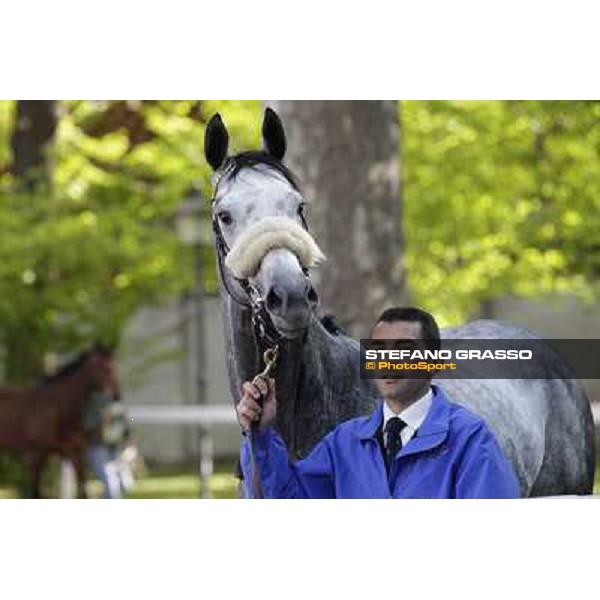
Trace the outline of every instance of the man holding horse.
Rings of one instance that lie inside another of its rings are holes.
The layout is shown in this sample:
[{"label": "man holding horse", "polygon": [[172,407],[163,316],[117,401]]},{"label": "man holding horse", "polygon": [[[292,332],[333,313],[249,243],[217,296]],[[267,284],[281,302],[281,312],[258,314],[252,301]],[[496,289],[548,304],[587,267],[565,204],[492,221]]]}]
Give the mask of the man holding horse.
[{"label": "man holding horse", "polygon": [[[480,417],[450,401],[441,389],[431,383],[432,375],[422,377],[378,379],[377,386],[382,398],[372,415],[347,420],[328,433],[303,460],[291,461],[284,442],[274,428],[277,406],[273,381],[257,380],[256,384],[244,382],[242,396],[237,408],[240,423],[245,433],[253,429],[253,449],[246,434],[241,451],[241,463],[247,496],[253,496],[253,470],[264,497],[277,498],[514,498],[520,495],[518,481],[512,467],[506,459],[492,432]],[[417,349],[440,349],[439,328],[431,315],[417,308],[393,308],[384,311],[373,328],[371,336],[374,341],[401,340]]]}]

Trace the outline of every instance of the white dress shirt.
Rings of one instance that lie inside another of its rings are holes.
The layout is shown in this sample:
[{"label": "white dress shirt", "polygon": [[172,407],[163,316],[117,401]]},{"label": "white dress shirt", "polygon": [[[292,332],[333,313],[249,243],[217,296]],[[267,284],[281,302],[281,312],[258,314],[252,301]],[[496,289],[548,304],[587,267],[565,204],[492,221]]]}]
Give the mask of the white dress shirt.
[{"label": "white dress shirt", "polygon": [[399,413],[395,413],[384,400],[383,409],[383,431],[385,431],[385,427],[389,419],[393,417],[398,417],[407,424],[401,432],[402,446],[406,445],[426,418],[432,403],[433,395],[431,388],[428,388],[427,392],[405,409]]}]

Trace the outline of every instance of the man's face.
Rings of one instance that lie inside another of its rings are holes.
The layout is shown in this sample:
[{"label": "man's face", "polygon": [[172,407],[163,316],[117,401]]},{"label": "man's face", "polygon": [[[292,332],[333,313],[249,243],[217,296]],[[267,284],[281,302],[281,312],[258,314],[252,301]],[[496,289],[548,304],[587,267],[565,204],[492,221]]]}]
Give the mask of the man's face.
[{"label": "man's face", "polygon": [[[397,349],[416,350],[423,350],[427,347],[423,337],[421,323],[411,321],[396,321],[394,322],[380,322],[376,324],[371,333],[371,340],[382,340],[378,342],[373,342],[372,348],[391,350]],[[427,377],[419,378],[402,376],[402,372],[398,371],[393,378],[376,379],[376,385],[381,395],[386,399],[401,402],[413,398],[418,391],[429,385],[431,378]]]}]

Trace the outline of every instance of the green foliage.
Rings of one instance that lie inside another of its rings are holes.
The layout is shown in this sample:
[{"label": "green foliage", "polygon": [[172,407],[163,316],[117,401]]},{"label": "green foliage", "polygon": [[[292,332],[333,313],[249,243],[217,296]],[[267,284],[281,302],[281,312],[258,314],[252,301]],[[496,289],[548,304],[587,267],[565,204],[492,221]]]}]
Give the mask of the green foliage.
[{"label": "green foliage", "polygon": [[[257,145],[257,133],[251,125],[258,123],[259,102],[200,102],[193,101],[107,102],[72,101],[60,103],[60,119],[56,140],[52,149],[53,179],[50,186],[38,186],[34,194],[24,194],[10,173],[10,137],[13,125],[14,102],[0,103],[0,313],[0,343],[7,351],[8,378],[25,381],[31,373],[19,367],[23,362],[40,360],[46,351],[69,352],[96,339],[117,343],[126,322],[140,306],[160,304],[193,285],[193,251],[181,243],[175,233],[175,216],[182,201],[192,188],[200,189],[207,198],[210,192],[210,171],[203,158],[203,141],[206,116],[220,109],[230,126],[233,146]],[[207,290],[216,289],[213,261],[206,261]],[[209,209],[207,201],[202,208],[206,217]],[[205,240],[207,256],[211,240]]]},{"label": "green foliage", "polygon": [[586,299],[594,298],[600,263],[600,173],[597,168],[600,149],[600,104],[595,102],[479,101],[401,102],[405,215],[409,282],[415,301],[431,309],[447,323],[460,321],[477,312],[482,303],[505,294],[533,297],[551,294],[574,294]]}]

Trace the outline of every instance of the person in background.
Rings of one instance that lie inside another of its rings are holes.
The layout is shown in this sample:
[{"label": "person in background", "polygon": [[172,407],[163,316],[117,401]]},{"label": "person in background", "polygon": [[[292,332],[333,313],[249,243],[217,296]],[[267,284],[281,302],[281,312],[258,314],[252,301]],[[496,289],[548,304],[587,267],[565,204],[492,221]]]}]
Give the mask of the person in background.
[{"label": "person in background", "polygon": [[87,456],[88,462],[95,475],[103,485],[103,498],[114,499],[122,498],[123,494],[133,484],[133,478],[131,472],[123,462],[120,455],[123,448],[130,444],[130,432],[127,425],[126,417],[117,382],[115,362],[111,359],[109,369],[101,386],[94,390],[88,401],[84,417],[84,427],[87,439]]}]

